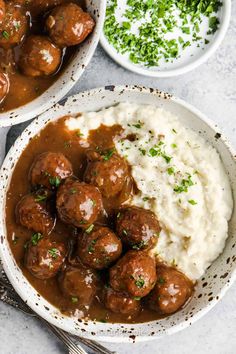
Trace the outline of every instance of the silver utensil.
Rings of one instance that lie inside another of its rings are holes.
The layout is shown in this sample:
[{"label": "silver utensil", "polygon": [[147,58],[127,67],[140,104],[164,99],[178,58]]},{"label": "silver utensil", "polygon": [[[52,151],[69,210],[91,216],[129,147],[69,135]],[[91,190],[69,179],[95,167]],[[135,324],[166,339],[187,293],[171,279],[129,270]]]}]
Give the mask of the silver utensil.
[{"label": "silver utensil", "polygon": [[[75,344],[70,335],[62,330],[52,325],[42,318],[40,317],[30,309],[14,290],[3,271],[1,271],[0,282],[0,300],[14,307],[31,316],[35,317],[39,319],[46,324],[48,328],[50,328],[53,333],[65,344],[68,350],[69,354],[88,354],[80,345]],[[114,354],[116,353],[109,350],[98,343],[92,340],[87,339],[80,337],[75,337],[82,343],[86,346],[91,349],[96,353],[107,354]]]}]

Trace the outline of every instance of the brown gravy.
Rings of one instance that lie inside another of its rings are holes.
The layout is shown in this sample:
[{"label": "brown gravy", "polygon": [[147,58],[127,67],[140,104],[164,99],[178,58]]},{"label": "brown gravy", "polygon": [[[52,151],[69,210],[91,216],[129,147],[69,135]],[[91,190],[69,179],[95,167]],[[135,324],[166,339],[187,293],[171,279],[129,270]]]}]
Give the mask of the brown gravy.
[{"label": "brown gravy", "polygon": [[[22,74],[15,64],[17,61],[21,51],[22,43],[21,44],[11,49],[5,50],[0,47],[0,68],[8,66],[13,62],[13,70],[7,70],[9,76],[10,86],[9,91],[6,97],[0,105],[0,113],[15,109],[30,102],[39,96],[51,86],[59,77],[72,59],[78,49],[77,46],[65,48],[61,65],[55,74],[45,77],[30,77]],[[42,19],[46,16],[34,16],[33,11],[33,2],[28,2],[28,5],[25,5],[30,23],[29,29],[27,36],[31,34],[44,34],[44,25]],[[80,6],[85,10],[86,9],[85,0],[72,0]],[[64,3],[72,1],[67,0],[63,0]]]},{"label": "brown gravy", "polygon": [[[36,155],[49,150],[53,152],[61,152],[72,162],[75,176],[82,178],[85,166],[85,150],[80,143],[80,138],[75,131],[71,132],[66,130],[64,124],[65,116],[54,123],[50,123],[42,130],[40,134],[32,139],[22,154],[14,170],[7,196],[6,219],[8,240],[14,256],[23,273],[36,290],[51,303],[65,313],[73,312],[77,306],[63,297],[58,285],[57,277],[46,280],[40,280],[31,275],[24,266],[24,245],[32,237],[32,232],[20,225],[16,223],[15,212],[16,205],[22,196],[30,192],[30,185],[27,178],[30,167]],[[158,313],[149,309],[143,305],[142,310],[136,318],[130,319],[123,315],[114,313],[106,309],[102,303],[96,298],[90,308],[87,315],[91,319],[104,322],[109,322],[138,323],[155,320],[161,318]],[[90,144],[99,145],[106,148],[111,146],[113,138],[120,130],[120,126],[114,126],[110,128],[102,126],[90,135]],[[50,237],[55,240],[59,240],[67,243],[69,239],[73,240],[75,230],[58,221],[56,227]],[[104,200],[110,210],[118,206],[116,201],[108,203]]]}]

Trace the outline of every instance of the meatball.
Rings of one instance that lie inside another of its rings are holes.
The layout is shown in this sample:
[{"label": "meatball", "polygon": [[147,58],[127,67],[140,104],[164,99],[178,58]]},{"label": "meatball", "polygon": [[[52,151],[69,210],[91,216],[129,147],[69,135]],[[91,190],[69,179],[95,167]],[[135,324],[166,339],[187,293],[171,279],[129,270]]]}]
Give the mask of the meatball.
[{"label": "meatball", "polygon": [[0,24],[2,23],[5,17],[6,9],[5,3],[4,0],[0,0]]},{"label": "meatball", "polygon": [[24,2],[29,8],[33,16],[35,16],[41,13],[44,13],[54,7],[60,4],[66,0],[30,0],[30,3],[29,0],[15,0],[22,3]]},{"label": "meatball", "polygon": [[9,90],[10,83],[9,80],[8,75],[4,73],[4,72],[0,70],[0,103],[4,100]]},{"label": "meatball", "polygon": [[36,186],[40,185],[49,188],[54,188],[59,186],[62,180],[72,175],[73,171],[72,166],[69,160],[61,153],[50,152],[46,152],[37,156],[34,161],[31,167],[29,175],[30,180],[32,185]]},{"label": "meatball", "polygon": [[20,43],[23,39],[27,31],[28,25],[28,21],[26,16],[24,12],[20,6],[14,5],[14,4],[10,2],[11,3],[6,3],[6,10],[5,15],[3,20],[0,24],[0,33],[1,31],[0,40],[0,47],[7,48],[14,46]]},{"label": "meatball", "polygon": [[136,207],[129,207],[120,210],[117,215],[116,230],[117,234],[121,239],[123,243],[134,249],[144,249],[149,248],[155,245],[157,241],[160,231],[160,226],[158,221],[154,213],[149,210],[144,209]]},{"label": "meatball", "polygon": [[82,10],[82,8],[72,2],[67,4],[63,4],[53,9],[50,14],[46,21],[46,27],[49,33],[50,37],[54,43],[61,47],[70,46],[76,45],[84,41],[87,36],[91,33],[95,25],[94,21],[90,15]]},{"label": "meatball", "polygon": [[42,279],[47,279],[55,276],[61,267],[65,259],[66,255],[66,249],[64,244],[59,242],[51,241],[46,238],[41,238],[41,234],[34,234],[31,240],[28,245],[25,256],[25,265],[28,270],[37,278]]},{"label": "meatball", "polygon": [[102,198],[100,193],[98,189],[94,186],[86,184],[74,179],[70,178],[65,181],[65,182],[59,189],[57,195],[56,205],[59,217],[62,221],[66,223],[71,224],[76,227],[86,228],[95,222],[102,209]]},{"label": "meatball", "polygon": [[98,278],[96,273],[92,270],[79,264],[76,266],[67,266],[61,273],[59,277],[59,285],[63,295],[67,297],[72,298],[73,302],[83,306],[90,305],[96,294],[98,287]]},{"label": "meatball", "polygon": [[21,199],[17,205],[16,210],[16,216],[19,223],[28,229],[44,234],[50,234],[54,227],[55,223],[55,218],[51,216],[48,210],[46,202],[46,196],[40,194],[34,193],[36,194],[30,194],[25,196]]},{"label": "meatball", "polygon": [[55,73],[59,68],[61,63],[62,55],[61,49],[60,49],[50,41],[47,37],[37,35],[33,35],[28,37],[22,47],[22,50],[19,61],[19,65],[21,70],[25,75],[34,77],[43,76],[47,76]]},{"label": "meatball", "polygon": [[115,313],[117,313],[129,316],[133,316],[137,315],[140,311],[141,307],[139,299],[129,297],[128,295],[122,292],[117,292],[110,288],[109,288],[105,290],[104,302],[105,306],[105,307]]},{"label": "meatball", "polygon": [[85,231],[82,235],[78,240],[78,254],[82,262],[87,265],[91,267],[96,269],[100,269],[108,267],[109,265],[120,257],[122,250],[122,246],[121,242],[113,232],[109,228],[105,227],[95,227],[89,232],[89,230]]},{"label": "meatball", "polygon": [[155,260],[146,253],[141,251],[128,251],[110,270],[110,284],[113,289],[117,291],[124,291],[133,296],[144,297],[152,290],[155,285],[156,281],[156,265]]},{"label": "meatball", "polygon": [[101,154],[95,151],[90,151],[87,153],[88,161],[87,169],[86,169],[84,177],[85,182],[90,183],[97,186],[100,190],[103,196],[107,198],[116,196],[117,194],[121,192],[126,180],[128,176],[128,167],[126,161],[117,154],[112,152],[114,150],[110,150]]},{"label": "meatball", "polygon": [[161,314],[170,314],[175,312],[182,307],[192,294],[193,286],[191,282],[185,275],[173,268],[162,265],[157,267],[157,282],[154,288],[150,294],[148,299],[149,307],[153,310],[157,311]]}]

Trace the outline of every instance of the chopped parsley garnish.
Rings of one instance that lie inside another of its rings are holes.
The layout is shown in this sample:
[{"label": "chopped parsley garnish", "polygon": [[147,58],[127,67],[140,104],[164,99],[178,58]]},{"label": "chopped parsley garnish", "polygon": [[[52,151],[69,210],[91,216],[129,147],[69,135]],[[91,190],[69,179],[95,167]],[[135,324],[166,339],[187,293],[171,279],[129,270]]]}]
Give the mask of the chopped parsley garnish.
[{"label": "chopped parsley garnish", "polygon": [[137,296],[133,297],[134,300],[140,301],[141,299],[141,297]]},{"label": "chopped parsley garnish", "polygon": [[104,160],[107,161],[112,157],[115,151],[115,149],[114,148],[109,150],[105,153],[107,154],[102,155]]},{"label": "chopped parsley garnish", "polygon": [[76,297],[71,297],[72,304],[73,303],[77,303],[78,302],[78,298]]},{"label": "chopped parsley garnish", "polygon": [[2,36],[7,40],[8,40],[10,36],[8,32],[5,30],[2,31]]},{"label": "chopped parsley garnish", "polygon": [[143,197],[143,201],[148,201],[149,199],[149,197]]},{"label": "chopped parsley garnish", "polygon": [[61,183],[61,179],[57,176],[55,177],[51,177],[49,178],[49,182],[52,186],[59,187],[60,183]]},{"label": "chopped parsley garnish", "polygon": [[80,131],[76,132],[76,136],[79,137],[85,136],[83,135],[85,134],[78,132]]},{"label": "chopped parsley garnish", "polygon": [[85,230],[86,232],[87,233],[93,232],[92,231],[94,227],[94,224],[92,224]]},{"label": "chopped parsley garnish", "polygon": [[128,234],[126,230],[124,229],[123,228],[122,233],[127,236]]},{"label": "chopped parsley garnish", "polygon": [[143,288],[145,284],[145,281],[140,275],[139,278],[135,280],[135,285],[139,288]]},{"label": "chopped parsley garnish", "polygon": [[[209,40],[208,36],[214,34],[219,26],[219,17],[217,13],[222,5],[222,1],[218,0],[142,0],[126,0],[121,13],[122,22],[116,18],[116,14],[119,4],[119,0],[107,0],[106,18],[104,25],[104,34],[111,45],[121,54],[127,54],[131,62],[143,65],[147,67],[158,66],[161,61],[167,62],[171,62],[175,59],[180,57],[182,51],[196,41],[203,49],[205,44],[203,37],[199,35],[203,20],[208,19],[209,30],[204,35]],[[180,32],[179,38],[175,38],[174,34]]]},{"label": "chopped parsley garnish", "polygon": [[170,162],[172,158],[173,157],[168,156],[163,150],[163,145],[165,144],[161,141],[156,145],[155,145],[151,148],[149,150],[149,156],[153,157],[160,156],[167,162],[165,163],[170,163]]},{"label": "chopped parsley garnish", "polygon": [[177,146],[174,142],[173,144],[171,144],[172,149],[173,148],[177,148]]},{"label": "chopped parsley garnish", "polygon": [[188,192],[188,188],[194,185],[194,183],[193,183],[191,175],[190,176],[189,174],[187,179],[182,179],[181,183],[179,184],[181,185],[177,185],[174,187],[174,191],[177,193]]},{"label": "chopped parsley garnish", "polygon": [[145,124],[139,120],[138,123],[131,125],[134,127],[138,129],[142,129],[140,128]]},{"label": "chopped parsley garnish", "polygon": [[192,200],[188,200],[188,203],[192,205],[196,205],[197,203],[195,200],[191,199]]},{"label": "chopped parsley garnish", "polygon": [[172,132],[175,134],[177,134],[177,132],[173,127]]},{"label": "chopped parsley garnish", "polygon": [[175,172],[174,167],[170,167],[167,169],[167,173],[170,175],[173,175]]},{"label": "chopped parsley garnish", "polygon": [[132,245],[132,248],[136,250],[139,250],[145,247],[146,243],[143,239],[142,241],[136,244]]},{"label": "chopped parsley garnish", "polygon": [[88,247],[88,251],[91,255],[95,250],[94,247],[97,241],[97,239],[95,239],[91,241]]},{"label": "chopped parsley garnish", "polygon": [[121,215],[121,214],[122,213],[118,212],[117,216],[117,220]]},{"label": "chopped parsley garnish", "polygon": [[52,248],[48,250],[48,252],[52,258],[56,259],[58,257],[59,253],[58,249],[56,248]]},{"label": "chopped parsley garnish", "polygon": [[44,236],[40,233],[34,233],[31,238],[31,241],[32,245],[36,246],[38,243],[43,237]]},{"label": "chopped parsley garnish", "polygon": [[75,188],[71,188],[70,190],[70,194],[75,194],[77,191],[77,189]]},{"label": "chopped parsley garnish", "polygon": [[37,202],[45,201],[47,199],[47,195],[36,195],[35,200]]},{"label": "chopped parsley garnish", "polygon": [[161,277],[158,278],[158,283],[160,284],[164,284],[165,283],[165,279]]}]

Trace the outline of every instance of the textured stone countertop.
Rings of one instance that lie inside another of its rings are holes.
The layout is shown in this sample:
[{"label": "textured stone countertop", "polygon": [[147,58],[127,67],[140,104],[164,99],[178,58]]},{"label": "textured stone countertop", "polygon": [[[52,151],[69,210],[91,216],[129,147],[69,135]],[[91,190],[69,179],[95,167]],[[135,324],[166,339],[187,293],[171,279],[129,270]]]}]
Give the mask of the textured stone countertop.
[{"label": "textured stone countertop", "polygon": [[[236,14],[236,7],[234,0],[231,25],[223,44],[208,62],[192,72],[176,78],[162,79],[154,79],[140,76],[127,71],[118,66],[106,55],[99,46],[85,73],[77,85],[73,89],[70,94],[96,87],[112,84],[139,84],[160,89],[174,94],[194,105],[220,126],[236,149]],[[187,329],[174,335],[156,341],[134,344],[107,344],[107,346],[121,354],[143,353],[174,354],[232,354],[236,352],[236,283],[228,292],[220,303],[203,318]],[[37,320],[29,317],[0,302],[0,354],[59,354],[66,353],[64,346]],[[9,138],[10,143],[28,123],[23,125],[15,126],[11,131]],[[0,132],[1,141],[6,132],[3,128]]]}]

